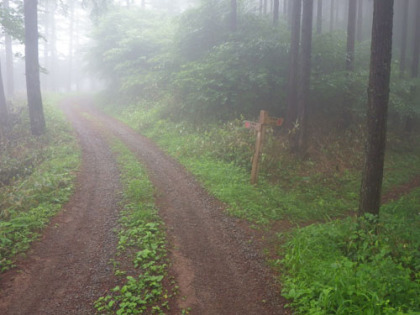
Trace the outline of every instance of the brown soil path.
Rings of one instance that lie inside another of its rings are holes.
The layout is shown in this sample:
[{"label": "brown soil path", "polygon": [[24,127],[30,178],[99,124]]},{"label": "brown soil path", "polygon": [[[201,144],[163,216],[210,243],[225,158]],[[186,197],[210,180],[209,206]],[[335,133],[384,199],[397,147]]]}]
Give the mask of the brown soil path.
[{"label": "brown soil path", "polygon": [[286,314],[283,307],[284,301],[280,300],[278,290],[263,256],[251,239],[252,235],[239,220],[223,215],[224,205],[210,196],[193,177],[178,163],[163,152],[152,142],[118,121],[97,111],[91,107],[85,107],[89,114],[102,122],[113,135],[122,140],[139,158],[149,171],[149,176],[157,191],[157,201],[159,212],[167,227],[167,233],[173,246],[170,257],[173,264],[172,271],[181,289],[177,307],[184,309],[191,307],[191,314],[213,314],[217,315],[252,314],[258,315],[269,314]]},{"label": "brown soil path", "polygon": [[43,235],[42,239],[34,244],[28,254],[28,258],[21,261],[17,268],[1,275],[0,288],[0,314],[8,315],[63,314],[94,314],[93,302],[114,284],[109,260],[115,254],[116,238],[113,229],[116,225],[118,209],[119,174],[116,163],[104,139],[98,130],[82,117],[73,111],[66,110],[78,136],[83,153],[83,160],[77,180],[75,193],[61,213],[55,217]]},{"label": "brown soil path", "polygon": [[171,272],[180,287],[180,294],[169,314],[180,314],[180,309],[192,308],[190,314],[232,315],[237,314],[286,314],[272,275],[257,245],[252,240],[252,234],[243,222],[229,217],[223,213],[224,205],[210,196],[190,174],[174,160],[166,155],[151,142],[120,122],[99,112],[86,101],[78,106],[67,106],[66,111],[78,134],[83,150],[83,164],[78,179],[76,192],[62,214],[58,215],[47,230],[42,240],[34,245],[26,261],[20,264],[17,270],[5,275],[0,282],[0,314],[93,314],[92,301],[114,285],[112,273],[107,262],[114,255],[115,241],[112,230],[116,223],[119,182],[115,161],[102,134],[109,133],[123,141],[147,167],[151,180],[156,188],[156,197],[160,214],[166,225],[170,244]]}]

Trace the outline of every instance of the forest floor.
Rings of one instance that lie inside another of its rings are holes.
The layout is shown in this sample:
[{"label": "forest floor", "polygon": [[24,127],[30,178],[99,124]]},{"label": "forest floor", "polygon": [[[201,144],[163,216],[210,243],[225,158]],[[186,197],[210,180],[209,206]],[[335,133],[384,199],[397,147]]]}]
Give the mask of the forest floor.
[{"label": "forest floor", "polygon": [[18,262],[17,267],[3,274],[0,283],[0,314],[95,314],[94,301],[117,284],[118,280],[114,275],[109,261],[115,257],[117,240],[114,230],[117,226],[121,188],[117,163],[107,140],[110,135],[122,141],[147,168],[150,179],[155,187],[158,211],[165,224],[169,244],[170,272],[179,286],[179,292],[168,314],[180,314],[182,309],[192,308],[190,314],[290,314],[284,307],[285,301],[281,299],[274,277],[267,265],[255,232],[244,221],[225,215],[223,204],[208,194],[196,180],[181,165],[161,151],[156,145],[120,122],[99,112],[85,100],[76,102],[68,100],[62,107],[74,128],[82,149],[82,163],[77,179],[75,193],[60,213],[53,219],[40,240],[34,243],[27,255]]}]

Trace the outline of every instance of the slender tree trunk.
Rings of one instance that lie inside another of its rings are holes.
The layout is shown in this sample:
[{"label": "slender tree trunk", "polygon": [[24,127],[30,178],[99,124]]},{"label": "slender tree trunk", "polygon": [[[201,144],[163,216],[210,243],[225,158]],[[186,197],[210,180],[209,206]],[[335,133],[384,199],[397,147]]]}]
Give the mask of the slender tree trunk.
[{"label": "slender tree trunk", "polygon": [[45,123],[40,85],[38,47],[38,29],[37,8],[38,0],[24,0],[25,33],[25,62],[26,74],[27,96],[32,135],[40,135],[44,133],[46,128]]},{"label": "slender tree trunk", "polygon": [[374,0],[374,8],[372,34],[370,72],[368,91],[367,130],[367,139],[365,157],[365,162],[362,179],[359,208],[359,215],[366,213],[379,214],[381,195],[386,138],[387,116],[389,96],[389,88],[391,68],[392,46],[393,12],[394,0]]},{"label": "slender tree trunk", "polygon": [[[417,1],[415,9],[416,11],[416,16],[414,33],[413,54],[412,62],[411,67],[411,78],[418,78],[419,59],[420,55],[420,1]],[[406,118],[405,127],[405,133],[408,140],[411,136],[414,125],[414,113],[410,113]],[[411,94],[415,95],[416,91],[416,87],[412,87]]]},{"label": "slender tree trunk", "polygon": [[301,0],[296,0],[292,3],[291,12],[292,19],[291,30],[291,40],[289,62],[288,85],[288,91],[287,102],[288,106],[286,120],[286,129],[291,130],[294,126],[297,119],[297,91],[298,81],[299,49],[300,40],[301,20],[301,9],[302,4]]},{"label": "slender tree trunk", "polygon": [[313,20],[313,0],[303,0],[302,13],[302,26],[301,45],[299,77],[298,98],[298,110],[297,119],[299,126],[297,130],[296,145],[298,154],[303,157],[306,151],[308,134],[308,123],[307,119],[308,115],[308,104],[310,89],[311,67],[312,40]]},{"label": "slender tree trunk", "polygon": [[52,4],[51,11],[52,11],[50,16],[51,20],[50,22],[51,24],[51,35],[49,48],[50,50],[51,56],[49,59],[49,63],[50,83],[50,87],[52,91],[57,91],[58,81],[56,68],[57,62],[57,43],[56,25],[55,14],[57,7],[55,0]]},{"label": "slender tree trunk", "polygon": [[420,1],[416,1],[416,9],[415,7],[416,13],[415,28],[414,33],[415,39],[414,37],[413,56],[411,70],[411,76],[412,78],[416,78],[418,77],[418,73],[420,52]]},{"label": "slender tree trunk", "polygon": [[70,91],[72,90],[73,80],[73,64],[74,36],[74,30],[75,10],[75,6],[74,2],[70,2],[70,16],[69,35],[69,39],[68,56],[69,60],[68,61],[68,73],[67,90]]},{"label": "slender tree trunk", "polygon": [[357,7],[357,19],[356,34],[356,38],[358,42],[361,42],[363,39],[363,0],[358,0]]},{"label": "slender tree trunk", "polygon": [[331,33],[334,29],[334,15],[335,9],[334,4],[335,6],[335,0],[331,0],[330,15],[330,31]]},{"label": "slender tree trunk", "polygon": [[[45,10],[43,19],[44,25],[44,34],[45,38],[43,42],[44,42],[43,61],[43,65],[47,70],[49,72],[48,64],[49,64],[49,47],[50,41],[49,43],[50,35],[50,27],[49,23],[50,19],[49,20],[50,13],[49,0],[44,0],[45,4]],[[49,87],[50,77],[49,73],[48,73],[47,73],[43,75],[44,80],[43,81],[43,90],[49,90]]]},{"label": "slender tree trunk", "polygon": [[[13,56],[12,39],[10,35],[6,33],[5,36],[5,41],[6,63],[6,79],[7,97],[11,99],[14,95],[14,77]],[[3,0],[4,8],[7,9],[9,8],[9,0]]]},{"label": "slender tree trunk", "polygon": [[400,33],[401,38],[400,47],[400,77],[401,79],[404,75],[406,68],[406,56],[407,42],[408,20],[409,4],[409,0],[402,0],[403,2],[403,6],[402,10],[403,10],[402,22],[401,35]]},{"label": "slender tree trunk", "polygon": [[323,2],[322,0],[318,0],[317,5],[317,17],[316,30],[317,34],[321,34],[322,32],[322,28],[323,10]]},{"label": "slender tree trunk", "polygon": [[231,32],[235,32],[237,29],[237,1],[235,0],[231,0],[231,9],[230,26]]},{"label": "slender tree trunk", "polygon": [[0,64],[0,136],[4,134],[8,129],[9,122],[8,111],[5,94],[4,88],[3,79],[1,68],[1,61]]},{"label": "slender tree trunk", "polygon": [[279,0],[274,0],[273,15],[273,25],[278,25],[279,21],[279,11],[280,7],[279,9],[280,4]]},{"label": "slender tree trunk", "polygon": [[357,0],[349,0],[348,20],[347,35],[347,42],[346,65],[346,70],[349,71],[353,71],[354,69],[354,60],[355,42],[356,20],[356,14]]}]

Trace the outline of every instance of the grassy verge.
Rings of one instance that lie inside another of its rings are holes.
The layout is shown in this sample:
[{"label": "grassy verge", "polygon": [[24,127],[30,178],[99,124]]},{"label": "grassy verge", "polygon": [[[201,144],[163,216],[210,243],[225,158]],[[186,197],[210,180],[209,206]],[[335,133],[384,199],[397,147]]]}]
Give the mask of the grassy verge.
[{"label": "grassy verge", "polygon": [[[268,135],[266,148],[262,158],[262,173],[258,187],[251,186],[249,182],[251,159],[255,135],[244,127],[240,120],[217,126],[193,127],[185,123],[176,123],[159,118],[159,106],[148,106],[128,108],[122,111],[112,113],[132,127],[155,141],[170,154],[175,157],[202,181],[210,192],[230,206],[229,211],[236,216],[258,223],[268,223],[274,220],[286,219],[298,223],[306,221],[323,221],[337,217],[343,217],[357,209],[360,180],[360,166],[337,171],[332,162],[324,163],[312,160],[296,161],[287,152],[274,138]],[[409,181],[413,174],[420,174],[420,163],[418,151],[400,152],[393,150],[388,153],[384,183],[385,191],[396,185]],[[359,161],[360,154],[353,153]],[[334,156],[330,151],[324,154]],[[336,149],[338,155],[343,153]],[[345,159],[344,153],[341,159]]]},{"label": "grassy verge", "polygon": [[349,218],[324,224],[313,225],[296,230],[289,236],[284,248],[282,265],[284,273],[283,282],[283,295],[294,301],[293,306],[302,314],[420,314],[420,220],[419,216],[420,188],[410,194],[396,201],[382,207],[380,220],[374,217],[366,217],[357,221]]},{"label": "grassy verge", "polygon": [[110,294],[102,297],[96,301],[95,306],[100,314],[131,314],[152,313],[163,314],[165,309],[169,309],[169,302],[170,294],[164,289],[164,279],[167,275],[166,243],[162,223],[157,213],[154,203],[154,189],[148,178],[144,169],[133,154],[120,142],[115,140],[113,144],[113,151],[117,154],[120,167],[123,187],[123,201],[124,207],[119,220],[121,228],[118,234],[119,239],[117,251],[119,256],[130,257],[132,264],[136,270],[135,274],[131,275],[125,270],[120,270],[118,259],[114,262],[115,268],[115,274],[126,278],[125,284],[112,289]]},{"label": "grassy verge", "polygon": [[[40,233],[43,227],[48,223],[50,218],[60,210],[62,206],[69,198],[73,190],[73,181],[75,177],[75,172],[79,165],[80,152],[69,125],[64,121],[63,114],[47,102],[45,106],[45,113],[47,124],[47,132],[43,137],[34,138],[29,133],[29,123],[26,117],[22,117],[21,123],[15,126],[10,136],[12,140],[7,144],[8,150],[3,151],[0,167],[5,174],[15,174],[7,177],[7,185],[0,186],[0,272],[3,272],[13,266],[17,255],[23,253],[28,249],[30,244]],[[28,158],[31,162],[28,165]]]},{"label": "grassy verge", "polygon": [[[114,115],[156,142],[171,155],[175,157],[200,179],[211,193],[228,204],[230,213],[258,224],[269,224],[281,219],[287,219],[295,223],[314,222],[327,222],[292,231],[279,237],[278,244],[287,243],[278,254],[285,259],[273,262],[283,271],[284,296],[292,300],[294,309],[303,314],[417,314],[419,310],[419,222],[418,205],[420,201],[418,190],[403,198],[382,207],[380,222],[376,218],[368,217],[359,221],[345,217],[349,212],[357,209],[360,178],[361,151],[354,150],[340,151],[346,144],[337,144],[336,153],[325,147],[325,157],[330,156],[330,160],[323,164],[320,160],[295,161],[291,155],[274,150],[278,143],[268,135],[267,150],[263,156],[261,183],[256,187],[249,184],[249,168],[254,138],[253,134],[243,128],[240,120],[220,126],[192,127],[185,123],[175,123],[159,118],[159,107],[129,108]],[[390,145],[386,158],[384,185],[385,192],[393,187],[407,182],[420,172],[419,147],[404,151]],[[333,167],[334,156],[339,156],[341,160],[350,159],[358,162],[347,163],[347,167]],[[329,219],[338,217],[346,219],[333,221]]]}]

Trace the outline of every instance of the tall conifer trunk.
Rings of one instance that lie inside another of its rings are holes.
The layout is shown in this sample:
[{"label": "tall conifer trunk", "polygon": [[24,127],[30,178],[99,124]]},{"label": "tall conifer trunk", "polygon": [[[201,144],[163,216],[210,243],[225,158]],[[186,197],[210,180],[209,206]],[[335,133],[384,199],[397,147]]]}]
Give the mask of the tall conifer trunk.
[{"label": "tall conifer trunk", "polygon": [[302,158],[306,152],[308,139],[308,103],[310,90],[311,70],[312,39],[313,21],[313,0],[303,0],[302,11],[302,24],[301,47],[299,65],[300,66],[299,73],[299,79],[297,109],[297,119],[299,127],[297,129],[297,135],[295,138],[295,143],[296,151]]},{"label": "tall conifer trunk", "polygon": [[[14,75],[13,58],[13,54],[12,39],[10,35],[6,33],[5,36],[5,41],[6,63],[6,85],[5,83],[7,93],[7,97],[10,98],[14,96]],[[3,0],[3,4],[6,10],[9,8],[9,0]]]},{"label": "tall conifer trunk", "polygon": [[401,38],[400,47],[400,77],[402,78],[404,75],[406,68],[406,54],[407,42],[408,20],[409,4],[409,0],[402,0],[403,2],[402,8],[403,12],[402,21],[401,35],[400,33]]},{"label": "tall conifer trunk", "polygon": [[355,45],[356,23],[356,14],[357,0],[348,0],[349,2],[348,12],[347,41],[346,65],[346,70],[349,71],[353,71],[354,69],[354,57]]},{"label": "tall conifer trunk", "polygon": [[374,8],[372,34],[370,72],[368,91],[367,130],[367,138],[364,169],[363,169],[359,208],[359,215],[366,213],[379,214],[385,152],[386,134],[387,116],[389,96],[389,88],[391,68],[392,46],[393,12],[394,0],[374,0]]},{"label": "tall conifer trunk", "polygon": [[0,64],[0,136],[4,134],[8,128],[9,121],[8,116],[8,111],[5,94],[4,88],[3,79],[1,68],[1,62]]},{"label": "tall conifer trunk", "polygon": [[298,78],[299,50],[300,40],[301,18],[301,7],[302,3],[301,0],[296,0],[292,3],[291,12],[291,40],[289,60],[288,88],[287,102],[288,110],[287,108],[286,125],[286,129],[290,130],[292,129],[297,118],[297,94]]},{"label": "tall conifer trunk", "polygon": [[37,0],[24,0],[25,33],[25,64],[26,74],[27,96],[32,135],[42,135],[45,131],[45,120],[44,116],[40,85],[39,69],[38,40]]}]

